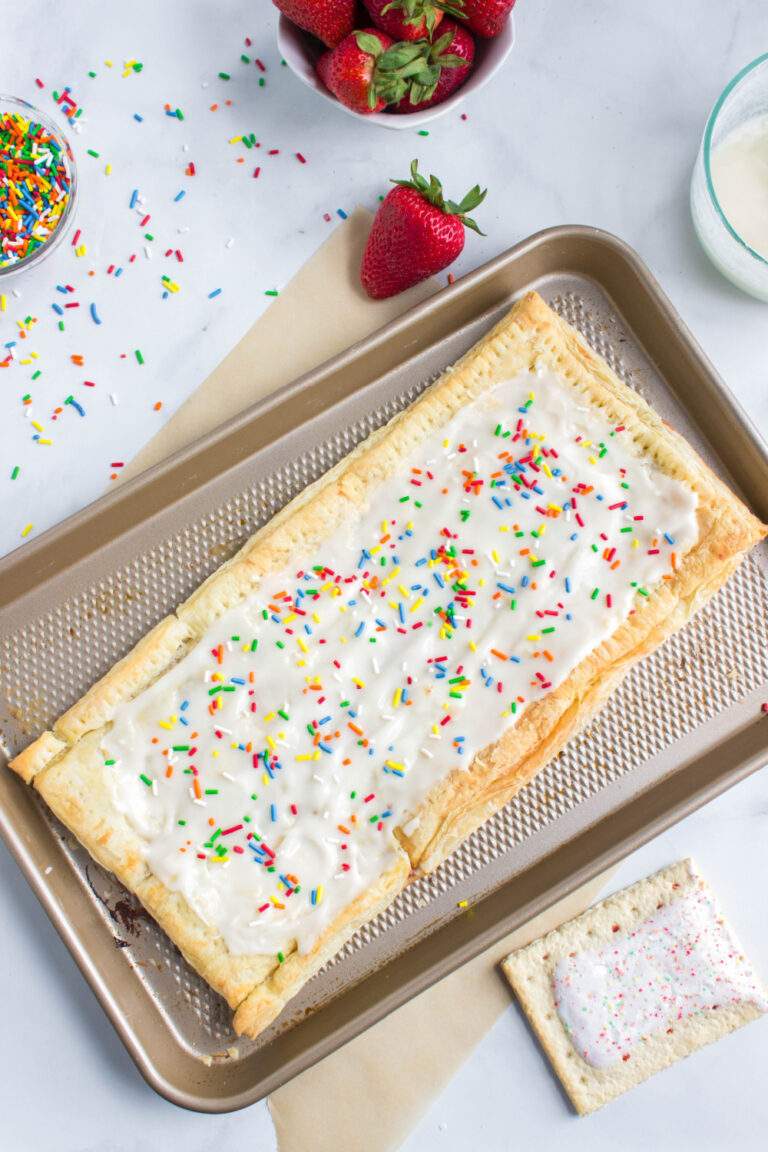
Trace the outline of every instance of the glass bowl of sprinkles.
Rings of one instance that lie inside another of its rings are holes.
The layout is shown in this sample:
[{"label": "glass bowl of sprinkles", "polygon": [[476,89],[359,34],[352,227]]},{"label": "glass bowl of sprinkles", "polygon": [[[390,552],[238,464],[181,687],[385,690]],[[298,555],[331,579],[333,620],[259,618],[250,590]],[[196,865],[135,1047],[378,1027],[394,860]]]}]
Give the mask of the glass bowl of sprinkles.
[{"label": "glass bowl of sprinkles", "polygon": [[39,263],[61,243],[73,219],[77,194],[76,165],[69,143],[57,125],[38,109],[23,99],[0,94],[0,280]]}]

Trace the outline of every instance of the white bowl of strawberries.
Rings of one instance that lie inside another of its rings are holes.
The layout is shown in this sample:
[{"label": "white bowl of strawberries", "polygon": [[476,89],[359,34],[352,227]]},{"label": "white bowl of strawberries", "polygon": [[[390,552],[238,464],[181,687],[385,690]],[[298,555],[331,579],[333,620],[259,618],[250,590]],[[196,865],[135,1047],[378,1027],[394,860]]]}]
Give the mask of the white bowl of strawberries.
[{"label": "white bowl of strawberries", "polygon": [[514,25],[512,15],[515,0],[302,0],[272,0],[281,12],[277,34],[279,51],[289,68],[310,88],[351,115],[391,129],[417,128],[448,112],[472,92],[484,86],[504,63],[514,45]]}]

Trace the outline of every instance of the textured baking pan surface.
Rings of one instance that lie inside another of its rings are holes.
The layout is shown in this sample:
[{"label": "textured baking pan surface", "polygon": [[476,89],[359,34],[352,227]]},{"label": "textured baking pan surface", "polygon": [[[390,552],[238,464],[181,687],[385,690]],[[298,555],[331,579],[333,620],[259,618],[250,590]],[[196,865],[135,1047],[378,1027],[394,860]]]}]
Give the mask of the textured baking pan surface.
[{"label": "textured baking pan surface", "polygon": [[[231,1013],[129,894],[94,862],[33,794],[3,771],[0,799],[5,835],[145,1075],[163,1094],[191,1107],[222,1110],[251,1102],[461,961],[528,914],[605,862],[606,854],[627,852],[666,817],[656,807],[617,843],[600,835],[614,813],[638,806],[671,776],[721,752],[722,772],[710,785],[715,792],[753,767],[768,742],[768,725],[759,740],[752,734],[768,684],[768,593],[763,556],[756,552],[693,622],[634,670],[592,724],[507,806],[466,841],[432,876],[414,880],[383,915],[361,929],[257,1042],[240,1040],[231,1031]],[[449,294],[428,303],[377,339],[387,354],[361,386],[323,388],[323,368],[294,390],[294,402],[306,387],[307,405],[297,405],[295,427],[267,407],[238,420],[238,449],[228,455],[226,434],[185,454],[207,453],[209,479],[179,499],[160,469],[133,483],[134,500],[154,484],[145,519],[97,547],[45,568],[56,541],[40,540],[30,581],[18,568],[22,553],[12,555],[0,568],[12,584],[0,622],[0,734],[6,751],[13,755],[49,724],[276,511],[413,399],[504,312],[513,296],[532,286],[635,388],[691,441],[724,477],[733,483],[749,432],[734,413],[727,451],[701,427],[693,391],[666,377],[648,337],[637,339],[637,327],[653,333],[653,290],[636,288],[626,308],[600,280],[601,259],[616,277],[632,254],[599,233],[593,242],[606,250],[589,255],[589,231],[560,229],[522,245],[528,263],[515,251],[471,277],[479,287],[458,285],[466,299],[462,323],[440,338],[440,310],[462,304]],[[594,825],[593,858],[574,858],[569,873],[525,892],[519,883],[541,865],[563,851]],[[670,818],[706,798],[700,782],[669,797]],[[768,464],[750,440],[763,469],[762,485],[768,491]],[[349,364],[336,366],[334,379],[355,376]],[[558,270],[558,243],[574,272]],[[80,531],[100,508],[97,504],[80,516]],[[250,428],[254,449],[243,451]],[[477,307],[483,291],[492,304]]]}]

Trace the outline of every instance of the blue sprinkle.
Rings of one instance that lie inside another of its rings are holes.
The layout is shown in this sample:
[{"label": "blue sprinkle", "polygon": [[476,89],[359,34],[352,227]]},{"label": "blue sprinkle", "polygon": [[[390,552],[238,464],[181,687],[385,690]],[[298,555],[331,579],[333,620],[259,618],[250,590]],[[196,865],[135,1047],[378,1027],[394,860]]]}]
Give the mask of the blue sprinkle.
[{"label": "blue sprinkle", "polygon": [[54,302],[52,305],[53,310],[59,315],[64,315],[64,309],[58,304]]},{"label": "blue sprinkle", "polygon": [[70,397],[64,402],[74,408],[79,414],[83,418],[86,414],[85,410],[74,398]]},{"label": "blue sprinkle", "polygon": [[208,294],[208,299],[212,299],[216,297],[221,294],[222,290],[221,288],[217,288]]},{"label": "blue sprinkle", "polygon": [[339,208],[337,210],[337,214],[342,220],[347,219],[348,214],[343,210],[343,209]]},{"label": "blue sprinkle", "polygon": [[134,189],[132,193],[129,205],[129,208],[132,209],[136,206],[138,199],[139,193],[138,189]]},{"label": "blue sprinkle", "polygon": [[134,112],[133,116],[134,120],[139,123],[142,123],[144,118],[139,114]]},{"label": "blue sprinkle", "polygon": [[277,809],[274,803],[270,805],[270,817],[272,822],[276,822],[277,818]]},{"label": "blue sprinkle", "polygon": [[231,683],[239,685],[245,685],[247,681],[243,678],[239,677],[231,677],[230,680]]},{"label": "blue sprinkle", "polygon": [[565,579],[565,591],[570,594],[571,591],[571,584],[570,577],[566,576]]},{"label": "blue sprinkle", "polygon": [[675,542],[674,538],[666,531],[664,534],[664,539],[669,545],[674,546]]},{"label": "blue sprinkle", "polygon": [[95,303],[90,303],[90,313],[93,320],[95,324],[100,325],[102,322],[98,314]]},{"label": "blue sprinkle", "polygon": [[365,622],[361,621],[354,633],[355,636],[358,637],[361,635],[364,630],[365,626]]}]

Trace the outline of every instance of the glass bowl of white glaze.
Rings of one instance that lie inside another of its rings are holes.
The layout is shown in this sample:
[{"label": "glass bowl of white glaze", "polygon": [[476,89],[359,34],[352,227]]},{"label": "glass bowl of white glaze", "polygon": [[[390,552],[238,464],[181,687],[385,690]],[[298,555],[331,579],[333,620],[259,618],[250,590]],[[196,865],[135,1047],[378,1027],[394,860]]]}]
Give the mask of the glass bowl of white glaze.
[{"label": "glass bowl of white glaze", "polygon": [[736,286],[755,297],[768,302],[768,52],[744,67],[725,88],[711,111],[704,132],[691,183],[691,207],[694,225],[703,248],[716,267]]}]

